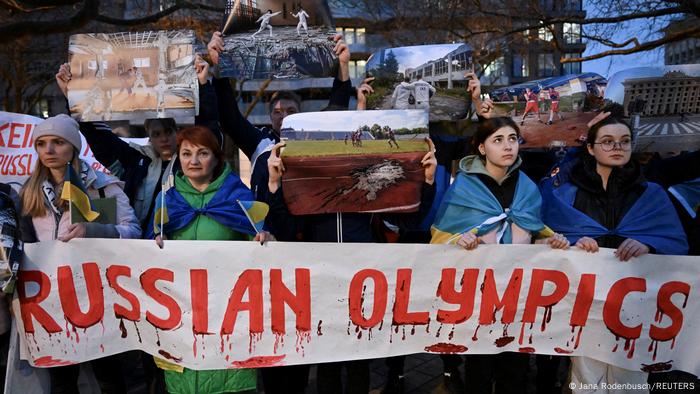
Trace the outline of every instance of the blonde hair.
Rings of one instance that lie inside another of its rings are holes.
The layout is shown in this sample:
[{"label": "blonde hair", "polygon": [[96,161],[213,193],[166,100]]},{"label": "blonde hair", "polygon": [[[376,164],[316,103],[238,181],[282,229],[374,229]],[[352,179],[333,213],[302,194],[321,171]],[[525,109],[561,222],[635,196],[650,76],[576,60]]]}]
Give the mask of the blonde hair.
[{"label": "blonde hair", "polygon": [[[38,159],[36,165],[30,177],[23,186],[20,191],[20,198],[22,209],[21,215],[27,215],[31,217],[41,217],[46,215],[46,205],[44,193],[42,188],[45,181],[49,179],[50,172],[48,168],[41,163]],[[81,160],[77,158],[77,153],[74,146],[73,152],[74,152],[71,162],[73,167],[78,175],[80,172]],[[66,202],[62,201],[57,205],[63,209],[67,208]]]}]

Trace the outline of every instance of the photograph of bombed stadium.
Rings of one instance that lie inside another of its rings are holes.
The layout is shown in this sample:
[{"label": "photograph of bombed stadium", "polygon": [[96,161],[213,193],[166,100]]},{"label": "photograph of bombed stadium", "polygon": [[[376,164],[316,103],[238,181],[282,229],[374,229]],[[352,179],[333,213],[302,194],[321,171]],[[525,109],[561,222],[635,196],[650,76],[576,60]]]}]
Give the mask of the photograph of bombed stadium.
[{"label": "photograph of bombed stadium", "polygon": [[675,65],[653,68],[633,68],[616,73],[610,79],[606,99],[622,104],[637,137],[635,150],[662,152],[700,149],[700,65]]},{"label": "photograph of bombed stadium", "polygon": [[284,118],[281,135],[288,142],[282,153],[285,170],[282,181],[285,200],[292,214],[309,214],[339,212],[361,212],[416,211],[419,205],[421,189],[424,178],[421,160],[429,149],[425,139],[428,134],[428,116],[424,110],[385,110],[381,111],[333,111],[295,114]]},{"label": "photograph of bombed stadium", "polygon": [[376,93],[368,98],[368,108],[379,109],[420,109],[430,111],[430,122],[443,121],[452,121],[467,118],[470,104],[464,88],[468,84],[469,74],[473,72],[472,53],[471,46],[464,44],[439,44],[391,48],[382,50],[371,55],[366,65],[367,73],[376,78],[373,84]]},{"label": "photograph of bombed stadium", "polygon": [[334,45],[332,38],[335,34],[329,9],[325,1],[312,0],[291,2],[266,0],[230,0],[228,4],[223,26],[225,49],[221,56],[219,67],[222,76],[251,80],[278,79],[292,79],[329,77],[335,74],[337,59],[333,51]]},{"label": "photograph of bombed stadium", "polygon": [[493,90],[489,94],[494,103],[494,113],[498,116],[510,116],[519,125],[522,137],[521,148],[541,148],[579,145],[586,138],[587,124],[595,115],[595,111],[603,106],[603,97],[606,91],[607,81],[601,76],[595,73],[582,73],[541,79]]},{"label": "photograph of bombed stadium", "polygon": [[198,99],[198,84],[194,66],[195,55],[193,49],[195,36],[193,31],[162,31],[83,34],[71,35],[69,43],[69,53],[72,78],[68,85],[68,99],[71,113],[74,118],[84,121],[111,120],[141,120],[151,118],[180,117],[192,117],[196,115]]}]

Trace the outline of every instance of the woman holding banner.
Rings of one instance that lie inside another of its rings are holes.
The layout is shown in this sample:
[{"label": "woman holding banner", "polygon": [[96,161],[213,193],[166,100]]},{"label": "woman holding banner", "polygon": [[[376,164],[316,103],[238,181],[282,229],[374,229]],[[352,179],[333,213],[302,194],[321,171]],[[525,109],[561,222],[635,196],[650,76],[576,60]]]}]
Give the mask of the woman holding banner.
[{"label": "woman holding banner", "polygon": [[[78,123],[67,115],[59,115],[48,119],[36,126],[33,133],[34,145],[39,158],[32,174],[20,191],[21,216],[20,229],[22,240],[27,243],[56,240],[67,242],[75,238],[140,238],[141,229],[127,198],[122,189],[122,183],[115,178],[93,170],[89,165],[78,158],[82,147]],[[90,363],[103,393],[125,393],[125,384],[117,356],[109,356]],[[52,393],[78,393],[77,383],[80,365],[49,368]],[[116,215],[105,223],[93,209],[92,199],[115,199]],[[91,220],[76,222],[72,221],[79,214],[72,210],[78,210],[83,217]]]},{"label": "woman holding banner", "polygon": [[[522,162],[518,154],[519,127],[510,118],[499,117],[481,120],[474,138],[474,147],[479,154],[465,157],[459,162],[459,171],[454,182],[445,195],[431,230],[432,236],[431,243],[444,244],[456,244],[468,250],[474,250],[480,243],[499,244],[529,244],[535,236],[542,238],[536,243],[547,243],[553,248],[565,249],[570,245],[563,236],[548,229],[540,219],[541,198],[536,186],[519,168]],[[492,381],[496,381],[496,393],[524,393],[526,389],[526,379],[529,355],[518,353],[507,352],[496,355],[467,355],[466,360],[466,386],[469,393],[491,393]]]},{"label": "woman holding banner", "polygon": [[[178,153],[181,169],[174,177],[174,185],[168,189],[166,184],[156,200],[157,206],[152,221],[157,243],[163,248],[163,238],[160,233],[161,216],[167,209],[167,215],[163,215],[163,232],[169,240],[249,240],[248,235],[256,234],[255,241],[265,242],[270,236],[253,222],[255,216],[249,213],[248,206],[254,199],[251,191],[247,188],[224,160],[224,154],[214,134],[204,127],[195,126],[182,129],[177,136]],[[240,392],[255,391],[257,376],[255,369],[205,370],[201,371],[189,370],[156,358],[156,364],[165,371],[165,380],[167,391],[172,394],[197,392],[202,393]]]},{"label": "woman holding banner", "polygon": [[[673,205],[665,192],[659,185],[645,181],[639,166],[631,157],[633,139],[631,128],[621,117],[623,108],[612,106],[603,112],[589,124],[587,151],[571,169],[568,173],[560,171],[555,177],[543,179],[541,187],[544,200],[543,209],[543,220],[555,230],[560,231],[578,248],[591,253],[598,252],[600,247],[616,249],[614,253],[621,262],[649,253],[683,255],[687,253],[688,247],[684,232]],[[589,358],[575,356],[572,360],[571,383],[631,383],[646,384],[647,372],[626,370]]]}]

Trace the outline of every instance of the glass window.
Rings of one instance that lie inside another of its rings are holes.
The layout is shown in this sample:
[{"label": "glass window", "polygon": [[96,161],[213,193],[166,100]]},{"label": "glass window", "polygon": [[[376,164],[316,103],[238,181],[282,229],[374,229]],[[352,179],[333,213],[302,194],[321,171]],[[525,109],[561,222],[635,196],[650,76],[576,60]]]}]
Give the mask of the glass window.
[{"label": "glass window", "polygon": [[581,43],[581,25],[574,23],[563,23],[563,31],[565,42],[569,44]]},{"label": "glass window", "polygon": [[143,68],[147,68],[150,67],[150,58],[146,57],[144,58],[134,58],[133,61],[135,67]]},{"label": "glass window", "polygon": [[[538,30],[538,39],[546,41],[550,41],[554,38],[550,29],[552,27],[548,26],[545,26],[547,27],[543,27]],[[539,22],[542,23],[542,21]]]},{"label": "glass window", "polygon": [[356,29],[355,30],[355,40],[356,44],[360,44],[363,45],[366,43],[365,40],[365,35],[366,31],[365,28],[358,28]]},{"label": "glass window", "polygon": [[527,57],[522,57],[524,56],[517,54],[513,54],[513,77],[529,77],[529,69]]},{"label": "glass window", "polygon": [[[577,74],[581,73],[581,62],[574,62],[570,63],[562,63],[562,74],[566,75],[571,74]],[[581,53],[566,53],[563,58],[576,58],[581,57]]]},{"label": "glass window", "polygon": [[541,77],[553,76],[555,67],[554,66],[554,61],[553,54],[549,53],[545,54],[538,54],[538,75]]},{"label": "glass window", "polygon": [[486,77],[496,79],[500,77],[503,73],[504,62],[504,58],[502,57],[496,59],[487,66],[484,70],[484,74]]}]

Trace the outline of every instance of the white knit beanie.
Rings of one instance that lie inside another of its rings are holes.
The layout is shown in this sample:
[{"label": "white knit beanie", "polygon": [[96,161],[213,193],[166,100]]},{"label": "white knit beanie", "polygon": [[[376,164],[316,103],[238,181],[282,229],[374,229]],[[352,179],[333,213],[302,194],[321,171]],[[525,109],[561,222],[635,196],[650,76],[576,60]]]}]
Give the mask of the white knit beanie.
[{"label": "white knit beanie", "polygon": [[33,139],[35,146],[37,141],[40,137],[49,135],[61,137],[71,144],[80,152],[82,147],[79,126],[77,122],[69,116],[64,114],[60,114],[56,116],[48,118],[34,128],[33,135]]}]

